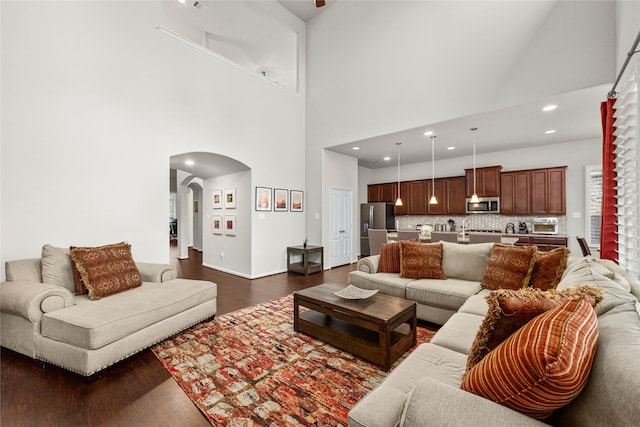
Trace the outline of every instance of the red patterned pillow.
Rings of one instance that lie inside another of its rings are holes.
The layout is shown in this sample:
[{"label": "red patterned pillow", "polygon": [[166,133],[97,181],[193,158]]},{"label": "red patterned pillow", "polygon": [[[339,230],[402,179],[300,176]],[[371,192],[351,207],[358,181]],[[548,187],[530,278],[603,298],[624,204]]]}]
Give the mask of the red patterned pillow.
[{"label": "red patterned pillow", "polygon": [[380,256],[379,261],[378,268],[377,272],[396,273],[400,273],[400,242],[391,242],[393,243],[381,244],[380,247]]},{"label": "red patterned pillow", "polygon": [[419,279],[446,279],[447,277],[442,268],[442,243],[421,244],[411,241],[400,241],[400,277]]},{"label": "red patterned pillow", "polygon": [[94,300],[133,288],[141,286],[142,278],[132,258],[130,244],[121,243],[92,248],[88,247],[84,248],[75,247],[71,249],[70,255],[83,284],[87,288],[90,299]]},{"label": "red patterned pillow", "polygon": [[550,416],[554,411],[567,404],[577,396],[586,384],[596,350],[598,331],[596,314],[587,295],[577,299],[570,300],[536,317],[511,336],[490,353],[465,376],[461,388],[467,391],[494,401],[538,420],[543,420]]},{"label": "red patterned pillow", "polygon": [[547,252],[537,252],[537,258],[533,269],[530,287],[544,290],[555,289],[560,281],[563,273],[566,268],[567,261],[569,253],[569,249],[565,247],[560,247]]},{"label": "red patterned pillow", "polygon": [[491,258],[481,284],[483,288],[492,290],[499,289],[519,289],[528,286],[535,261],[536,246],[512,246],[495,244],[492,250]]},{"label": "red patterned pillow", "polygon": [[569,300],[581,298],[586,294],[593,307],[603,299],[603,289],[583,286],[562,291],[551,290],[547,291],[527,288],[516,290],[509,290],[503,289],[493,291],[485,297],[488,305],[487,314],[481,324],[471,348],[467,361],[466,370],[467,372],[501,343],[536,316]]}]

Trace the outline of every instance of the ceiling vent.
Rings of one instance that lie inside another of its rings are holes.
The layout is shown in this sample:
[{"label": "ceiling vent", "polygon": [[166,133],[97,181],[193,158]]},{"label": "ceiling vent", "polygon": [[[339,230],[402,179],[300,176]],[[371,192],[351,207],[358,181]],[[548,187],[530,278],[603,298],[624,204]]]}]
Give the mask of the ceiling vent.
[{"label": "ceiling vent", "polygon": [[192,6],[198,9],[199,11],[204,12],[207,8],[208,7],[204,4],[198,1],[194,1],[192,4]]}]

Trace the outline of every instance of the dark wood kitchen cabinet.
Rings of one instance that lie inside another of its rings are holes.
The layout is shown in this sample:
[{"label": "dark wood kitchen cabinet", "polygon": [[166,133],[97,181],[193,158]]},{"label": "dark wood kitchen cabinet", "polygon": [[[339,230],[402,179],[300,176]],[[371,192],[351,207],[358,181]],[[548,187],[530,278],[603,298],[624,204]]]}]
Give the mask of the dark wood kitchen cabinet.
[{"label": "dark wood kitchen cabinet", "polygon": [[[431,180],[428,180],[427,187],[427,193],[426,198],[427,204],[428,214],[433,215],[443,215],[447,214],[447,197],[446,190],[447,186],[446,179],[439,178],[434,180],[433,185]],[[437,204],[429,204],[430,199],[434,193],[438,202]]]},{"label": "dark wood kitchen cabinet", "polygon": [[426,180],[418,180],[409,182],[409,210],[409,215],[423,215],[427,214],[427,185]]},{"label": "dark wood kitchen cabinet", "polygon": [[409,182],[400,182],[400,197],[403,203],[403,206],[394,206],[394,215],[409,215],[410,197],[410,189]]},{"label": "dark wood kitchen cabinet", "polygon": [[568,247],[568,238],[564,237],[546,236],[520,236],[518,241],[514,245],[519,246],[535,245],[539,251],[547,252],[560,247]]},{"label": "dark wood kitchen cabinet", "polygon": [[[476,190],[478,197],[500,197],[501,172],[502,166],[492,166],[490,167],[476,168]],[[474,174],[473,169],[465,169],[467,197],[471,197],[474,191]]]},{"label": "dark wood kitchen cabinet", "polygon": [[566,204],[565,173],[566,167],[555,167],[553,168],[536,169],[531,171],[531,214],[541,214],[566,215]]},{"label": "dark wood kitchen cabinet", "polygon": [[446,179],[446,198],[448,210],[447,209],[447,214],[454,215],[466,215],[466,208],[465,185],[466,180],[464,176],[460,176],[458,177],[451,177]]},{"label": "dark wood kitchen cabinet", "polygon": [[415,181],[404,181],[400,183],[400,194],[403,204],[402,206],[395,206],[394,211],[395,215],[424,215],[427,213],[426,202],[427,193],[426,192],[426,180],[417,180]]},{"label": "dark wood kitchen cabinet", "polygon": [[562,167],[544,168],[530,170],[512,171],[501,173],[501,190],[500,194],[501,214],[508,215],[516,214],[521,215],[566,215],[566,199],[565,166]]},{"label": "dark wood kitchen cabinet", "polygon": [[531,214],[531,198],[530,171],[512,171],[501,173],[501,182],[500,205],[501,213],[505,215],[520,214]]},{"label": "dark wood kitchen cabinet", "polygon": [[397,183],[384,183],[380,184],[372,184],[368,185],[368,195],[367,199],[369,203],[378,202],[387,202],[392,203],[396,201],[397,195]]}]

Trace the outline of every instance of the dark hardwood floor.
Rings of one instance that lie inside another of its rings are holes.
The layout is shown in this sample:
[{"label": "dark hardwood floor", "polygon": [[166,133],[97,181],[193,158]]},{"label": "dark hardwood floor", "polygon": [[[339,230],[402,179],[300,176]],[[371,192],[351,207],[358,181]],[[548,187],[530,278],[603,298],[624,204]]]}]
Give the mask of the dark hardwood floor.
[{"label": "dark hardwood floor", "polygon": [[[2,348],[0,356],[0,423],[3,427],[22,426],[206,426],[210,424],[163,367],[150,350],[145,350],[105,370],[91,382],[67,371]],[[347,284],[347,273],[355,269],[355,264],[340,267],[307,276],[290,273],[283,273],[258,279],[250,280],[202,267],[201,253],[189,250],[189,260],[176,260],[174,247],[172,247],[172,260],[178,269],[179,277],[214,281],[218,286],[218,315],[287,295],[295,291],[326,282]]]}]

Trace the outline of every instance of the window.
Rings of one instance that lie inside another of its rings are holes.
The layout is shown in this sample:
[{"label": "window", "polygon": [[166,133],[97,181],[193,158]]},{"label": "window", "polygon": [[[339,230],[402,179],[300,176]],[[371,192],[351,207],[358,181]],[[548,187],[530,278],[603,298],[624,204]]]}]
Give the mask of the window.
[{"label": "window", "polygon": [[594,166],[585,166],[585,186],[586,192],[585,196],[586,204],[585,233],[585,237],[590,247],[599,248],[600,242],[600,230],[602,198],[603,193],[602,188],[602,170],[600,165]]},{"label": "window", "polygon": [[640,272],[640,234],[639,229],[640,225],[639,198],[638,193],[640,189],[640,166],[638,156],[640,150],[638,135],[640,131],[639,126],[640,119],[638,109],[639,96],[638,85],[640,70],[640,61],[638,61],[635,70],[631,73],[618,94],[615,106],[615,155],[616,189],[618,261],[619,265],[638,277]]}]

